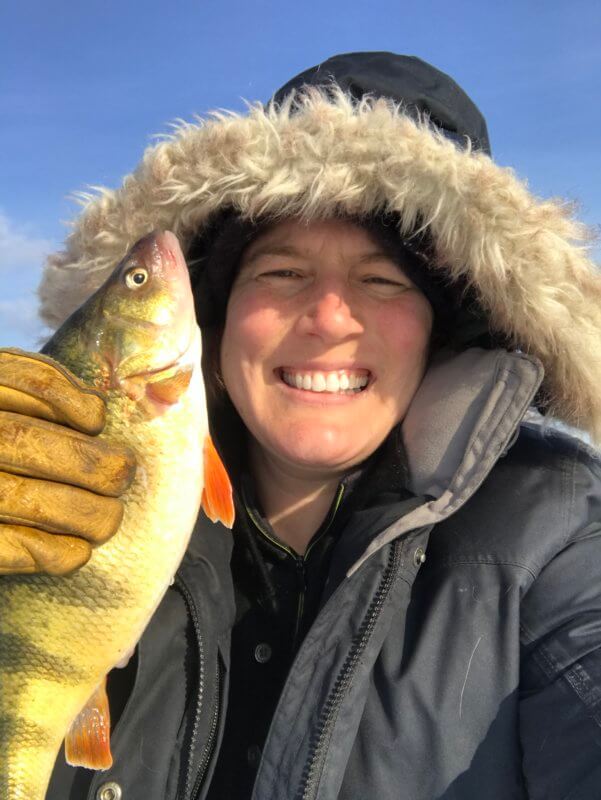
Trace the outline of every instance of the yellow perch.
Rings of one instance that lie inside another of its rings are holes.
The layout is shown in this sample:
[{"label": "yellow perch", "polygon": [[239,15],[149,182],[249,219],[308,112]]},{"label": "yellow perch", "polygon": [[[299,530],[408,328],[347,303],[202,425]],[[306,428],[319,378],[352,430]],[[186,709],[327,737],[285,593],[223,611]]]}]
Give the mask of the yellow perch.
[{"label": "yellow perch", "polygon": [[232,527],[233,511],[229,481],[210,441],[201,368],[201,344],[186,264],[175,235],[168,232],[152,234],[136,244],[102,287],[66,321],[38,356],[61,364],[93,390],[100,390],[107,402],[107,424],[100,437],[131,447],[137,464],[135,479],[124,498],[124,517],[116,535],[94,551],[89,562],[71,576],[5,576],[0,579],[0,800],[44,800],[58,750],[65,736],[68,761],[99,769],[110,766],[108,706],[104,687],[106,674],[132,651],[178,568],[196,519],[201,499],[208,515]]}]

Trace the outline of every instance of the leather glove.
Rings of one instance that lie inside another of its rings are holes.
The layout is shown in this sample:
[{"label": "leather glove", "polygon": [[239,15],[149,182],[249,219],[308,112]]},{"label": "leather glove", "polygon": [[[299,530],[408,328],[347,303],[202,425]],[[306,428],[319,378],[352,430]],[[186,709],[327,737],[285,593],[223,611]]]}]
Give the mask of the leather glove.
[{"label": "leather glove", "polygon": [[105,405],[100,393],[88,387],[68,371],[42,355],[15,350],[0,350],[0,574],[45,573],[55,575],[68,574],[87,562],[94,546],[103,543],[115,533],[122,519],[123,505],[119,497],[131,483],[135,470],[135,460],[131,451],[97,438],[105,423]]}]

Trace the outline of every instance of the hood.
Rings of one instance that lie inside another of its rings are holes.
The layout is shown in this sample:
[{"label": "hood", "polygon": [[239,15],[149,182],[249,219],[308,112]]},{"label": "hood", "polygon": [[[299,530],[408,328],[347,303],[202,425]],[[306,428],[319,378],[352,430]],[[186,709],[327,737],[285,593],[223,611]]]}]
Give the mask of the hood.
[{"label": "hood", "polygon": [[550,414],[589,433],[601,442],[601,274],[586,253],[587,230],[571,217],[567,204],[535,198],[510,169],[499,167],[486,152],[487,142],[477,151],[463,135],[461,144],[432,124],[431,119],[390,98],[365,95],[358,99],[354,91],[329,81],[328,86],[308,85],[270,103],[250,105],[247,115],[220,112],[180,127],[146,152],[139,167],[115,190],[102,189],[84,198],[85,207],[66,242],[65,250],[50,257],[39,289],[42,319],[52,327],[60,325],[102,282],[135,241],[156,228],[174,230],[186,252],[219,211],[228,209],[248,220],[296,216],[307,220],[341,214],[360,216],[382,210],[399,218],[399,236],[409,241],[417,232],[428,235],[433,248],[431,268],[469,293],[487,317],[491,333],[510,347],[539,358],[545,369],[542,400]]}]

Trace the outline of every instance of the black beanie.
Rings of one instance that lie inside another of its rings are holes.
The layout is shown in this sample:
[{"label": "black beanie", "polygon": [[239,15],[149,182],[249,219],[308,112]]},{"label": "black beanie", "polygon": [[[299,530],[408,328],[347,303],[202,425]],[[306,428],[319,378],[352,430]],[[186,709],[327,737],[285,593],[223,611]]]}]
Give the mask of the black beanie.
[{"label": "black beanie", "polygon": [[327,91],[333,83],[359,101],[366,95],[376,98],[386,98],[401,104],[404,113],[413,118],[426,118],[430,124],[461,147],[466,148],[469,139],[471,148],[491,155],[491,148],[485,119],[473,101],[450,76],[417,57],[385,52],[357,52],[337,55],[296,75],[274,94],[272,100],[279,104],[289,95],[307,86],[317,86]]}]

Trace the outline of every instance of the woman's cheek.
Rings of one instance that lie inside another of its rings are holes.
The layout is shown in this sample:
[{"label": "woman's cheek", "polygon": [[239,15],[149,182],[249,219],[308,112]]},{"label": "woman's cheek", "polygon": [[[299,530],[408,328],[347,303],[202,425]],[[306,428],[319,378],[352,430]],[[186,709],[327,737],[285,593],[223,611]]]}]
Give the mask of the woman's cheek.
[{"label": "woman's cheek", "polygon": [[418,303],[406,304],[397,308],[387,308],[384,304],[381,312],[378,316],[378,334],[382,341],[386,342],[391,356],[405,360],[409,358],[414,359],[419,363],[425,363],[432,329],[432,312],[428,301],[420,296]]},{"label": "woman's cheek", "polygon": [[250,296],[246,297],[240,296],[229,307],[222,345],[222,360],[232,359],[240,365],[244,363],[251,366],[259,367],[262,359],[272,352],[279,340],[280,316],[275,309],[266,307],[263,302]]}]

